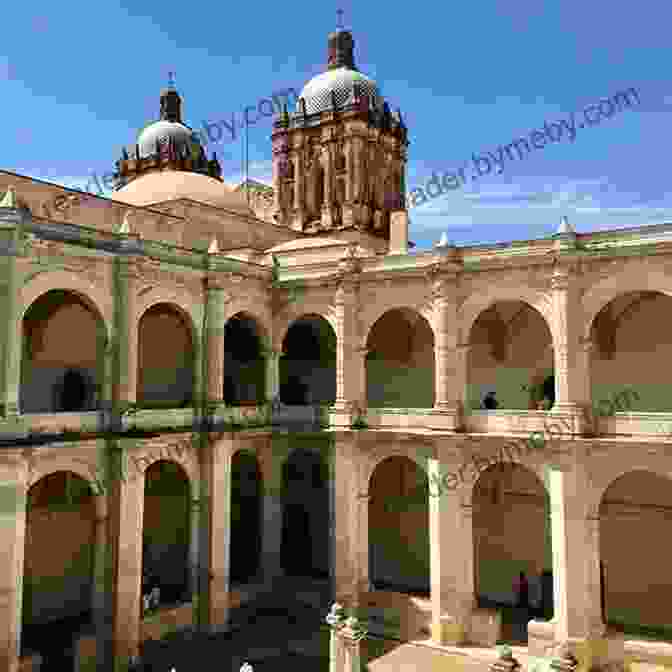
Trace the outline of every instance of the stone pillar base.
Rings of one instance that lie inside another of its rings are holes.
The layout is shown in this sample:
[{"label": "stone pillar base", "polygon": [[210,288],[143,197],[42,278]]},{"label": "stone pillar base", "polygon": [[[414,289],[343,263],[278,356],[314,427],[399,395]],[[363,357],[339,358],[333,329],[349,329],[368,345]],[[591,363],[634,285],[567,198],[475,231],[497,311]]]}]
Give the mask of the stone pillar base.
[{"label": "stone pillar base", "polygon": [[428,425],[430,429],[442,431],[460,431],[462,424],[462,419],[460,410],[456,405],[450,406],[436,406],[430,411]]},{"label": "stone pillar base", "polygon": [[448,646],[457,646],[465,643],[467,638],[467,629],[464,624],[457,622],[455,618],[451,616],[443,616],[438,623],[432,623],[431,633],[432,639],[437,644]]},{"label": "stone pillar base", "polygon": [[625,660],[624,639],[622,633],[610,633],[602,636],[585,639],[578,639],[570,638],[567,643],[572,653],[578,661],[578,672],[593,669],[623,669]]},{"label": "stone pillar base", "polygon": [[328,412],[330,426],[349,429],[358,416],[358,412],[352,403],[337,401],[333,406],[329,407]]},{"label": "stone pillar base", "polygon": [[591,409],[585,408],[579,404],[571,402],[556,402],[550,412],[551,416],[562,417],[571,428],[572,434],[576,436],[584,436],[592,432],[594,423],[592,417]]},{"label": "stone pillar base", "polygon": [[323,208],[321,214],[320,225],[322,229],[331,229],[333,224],[333,215],[330,208]]},{"label": "stone pillar base", "polygon": [[584,638],[570,637],[565,641],[559,641],[555,635],[556,624],[552,622],[530,621],[528,628],[528,651],[531,656],[555,658],[562,649],[571,652],[578,662],[577,672],[587,672],[592,669],[599,670],[610,668],[622,669],[625,661],[624,636],[620,633],[612,632]]},{"label": "stone pillar base", "polygon": [[356,218],[355,209],[353,205],[344,204],[342,208],[342,224],[343,228],[349,228],[353,227],[356,222]]}]

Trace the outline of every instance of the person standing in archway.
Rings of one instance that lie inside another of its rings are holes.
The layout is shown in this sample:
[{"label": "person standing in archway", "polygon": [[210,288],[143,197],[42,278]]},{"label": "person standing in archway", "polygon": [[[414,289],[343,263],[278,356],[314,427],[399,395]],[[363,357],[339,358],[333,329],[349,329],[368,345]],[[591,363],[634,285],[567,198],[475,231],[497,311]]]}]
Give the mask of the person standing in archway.
[{"label": "person standing in archway", "polygon": [[514,582],[514,592],[516,595],[516,607],[523,609],[529,609],[529,584],[525,573],[521,571]]}]

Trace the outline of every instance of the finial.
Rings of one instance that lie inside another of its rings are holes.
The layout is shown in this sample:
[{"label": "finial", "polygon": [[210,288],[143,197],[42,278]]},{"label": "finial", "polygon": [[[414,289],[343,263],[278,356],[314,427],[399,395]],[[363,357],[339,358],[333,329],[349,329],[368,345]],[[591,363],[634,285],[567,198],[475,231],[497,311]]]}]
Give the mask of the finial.
[{"label": "finial", "polygon": [[175,82],[174,78],[175,72],[173,71],[169,71],[169,75],[168,86],[171,88],[175,88]]},{"label": "finial", "polygon": [[344,10],[339,8],[336,13],[337,13],[338,18],[337,19],[337,27],[340,31],[344,29],[343,18]]},{"label": "finial", "polygon": [[16,194],[13,186],[9,186],[5,194],[0,203],[0,207],[8,208],[12,208],[16,209],[18,207]]},{"label": "finial", "polygon": [[122,223],[119,229],[120,234],[126,235],[130,234],[131,229],[130,222],[131,212],[129,209],[124,215]]},{"label": "finial", "polygon": [[558,227],[557,233],[573,233],[575,232],[572,226],[570,225],[566,216],[561,217],[561,223],[559,229]]},{"label": "finial", "polygon": [[434,245],[438,248],[445,248],[450,246],[450,243],[448,239],[447,234],[443,232],[439,241],[439,242]]}]

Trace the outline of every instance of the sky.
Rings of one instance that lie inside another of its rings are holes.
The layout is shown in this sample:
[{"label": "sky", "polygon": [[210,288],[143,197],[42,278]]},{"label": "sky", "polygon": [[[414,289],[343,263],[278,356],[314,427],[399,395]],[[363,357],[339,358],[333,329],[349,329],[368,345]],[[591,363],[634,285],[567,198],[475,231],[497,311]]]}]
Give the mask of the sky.
[{"label": "sky", "polygon": [[[59,3],[36,0],[29,3],[9,3],[3,10],[3,48],[0,57],[0,168],[67,186],[85,187],[92,176],[111,172],[123,146],[133,144],[140,128],[159,117],[159,94],[173,70],[186,124],[201,129],[204,121],[241,118],[243,109],[288,86],[300,91],[307,80],[325,70],[328,33],[336,29],[338,7],[355,39],[355,62],[359,70],[375,80],[393,110],[400,108],[409,136],[406,188],[423,187],[432,174],[449,176],[462,168],[465,180],[442,195],[410,208],[410,237],[420,251],[431,248],[443,232],[457,245],[539,238],[554,233],[565,215],[578,233],[672,222],[672,197],[666,157],[672,108],[670,25],[672,5],[660,0],[642,0],[637,3],[572,0],[473,0],[467,3],[429,2],[395,11],[378,0],[362,3],[344,2],[242,3],[204,3],[190,11],[183,4],[178,11],[158,0],[108,1],[94,5],[75,0]],[[249,129],[249,177],[271,183],[271,118],[262,118]],[[544,123],[569,123],[575,113],[576,135],[571,142],[566,127],[559,140],[525,152],[501,149],[515,140],[544,129]],[[213,143],[227,182],[241,181],[242,131],[234,141]],[[604,101],[601,109],[613,112],[580,129],[584,110],[634,87],[640,102],[616,110]],[[505,157],[500,174],[493,162],[489,174],[473,157],[489,155]],[[473,178],[477,165],[483,175]]]}]

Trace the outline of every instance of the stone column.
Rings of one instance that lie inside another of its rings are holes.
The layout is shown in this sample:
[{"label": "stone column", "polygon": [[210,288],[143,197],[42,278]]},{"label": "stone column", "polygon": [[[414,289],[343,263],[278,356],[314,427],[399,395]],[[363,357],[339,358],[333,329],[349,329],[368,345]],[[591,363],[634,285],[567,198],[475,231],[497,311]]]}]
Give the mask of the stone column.
[{"label": "stone column", "polygon": [[457,375],[458,357],[457,347],[458,327],[455,294],[456,274],[440,277],[434,281],[435,337],[435,400],[432,418],[432,426],[436,429],[453,430],[458,429],[461,423],[459,409],[460,390],[454,386],[460,381]]},{"label": "stone column", "polygon": [[306,177],[304,173],[304,169],[305,164],[303,160],[303,155],[304,149],[298,146],[294,157],[295,161],[294,170],[295,168],[294,195],[294,219],[293,226],[294,230],[303,231],[306,217],[305,188],[305,183]]},{"label": "stone column", "polygon": [[343,659],[343,672],[361,672],[361,641],[366,637],[367,632],[355,616],[350,616],[345,622],[339,633],[344,654]]},{"label": "stone column", "polygon": [[22,278],[17,262],[17,254],[21,254],[24,215],[17,209],[10,206],[0,208],[0,237],[5,254],[0,274],[0,285],[2,289],[0,296],[0,307],[3,324],[3,332],[0,338],[0,382],[2,386],[0,402],[2,406],[0,413],[9,419],[16,419],[19,412],[19,399],[21,356],[21,323],[19,315],[18,292]]},{"label": "stone column", "polygon": [[137,398],[138,350],[138,329],[139,323],[136,319],[136,301],[140,274],[137,258],[124,256],[114,260],[118,265],[115,296],[117,322],[113,339],[113,359],[114,363],[113,384],[113,398],[117,405],[117,411],[122,412],[128,405],[136,402]]},{"label": "stone column", "polygon": [[342,224],[344,228],[351,228],[355,222],[355,216],[353,204],[354,202],[354,172],[355,168],[354,153],[354,138],[347,137],[344,144],[345,166],[345,200],[342,206]]},{"label": "stone column", "polygon": [[458,343],[456,346],[456,364],[454,380],[452,384],[455,391],[456,401],[459,410],[462,423],[466,422],[466,416],[471,411],[468,407],[469,400],[468,396],[469,390],[468,386],[469,380],[469,354],[472,346],[468,343]]},{"label": "stone column", "polygon": [[2,632],[0,648],[0,668],[9,672],[17,672],[20,652],[25,541],[26,530],[27,480],[26,468],[19,459],[8,456],[0,466],[0,518],[1,542],[3,551],[0,555],[0,628]]},{"label": "stone column", "polygon": [[270,350],[266,356],[266,399],[270,402],[276,402],[279,398],[279,384],[280,378],[279,365],[279,361],[282,353],[277,350]]},{"label": "stone column", "polygon": [[582,409],[590,402],[587,396],[585,358],[580,356],[581,347],[580,343],[581,329],[583,328],[578,281],[573,267],[564,265],[555,268],[552,279],[552,297],[554,324],[553,337],[556,395],[553,412],[570,416],[576,433],[584,433],[584,413]]},{"label": "stone column", "polygon": [[588,477],[584,467],[578,464],[570,472],[554,467],[548,467],[547,478],[550,493],[553,560],[553,587],[555,642],[560,643],[569,641],[582,642],[583,648],[581,660],[590,666],[600,654],[596,645],[603,636],[605,628],[601,618],[599,553],[599,521],[588,519],[586,502],[589,490]]},{"label": "stone column", "polygon": [[335,594],[336,584],[336,526],[337,504],[336,473],[336,463],[335,446],[332,439],[329,446],[329,451],[327,456],[328,478],[329,514],[329,570],[330,590],[332,595]]},{"label": "stone column", "polygon": [[198,609],[197,611],[198,593],[199,543],[200,511],[200,498],[192,495],[190,511],[190,528],[189,551],[189,596],[195,611],[194,616],[194,622],[198,624]]},{"label": "stone column", "polygon": [[475,605],[474,590],[473,557],[474,550],[471,520],[471,506],[462,507],[459,491],[436,487],[446,482],[448,471],[442,468],[438,460],[428,459],[430,535],[430,567],[432,618],[432,639],[439,644],[459,645],[465,641],[468,631],[470,615]]},{"label": "stone column", "polygon": [[106,635],[105,627],[107,608],[106,602],[107,596],[106,566],[108,554],[108,520],[106,508],[106,501],[104,495],[98,495],[96,503],[95,536],[93,555],[93,576],[92,607],[93,619],[98,638]]},{"label": "stone column", "polygon": [[583,373],[581,380],[581,398],[585,400],[583,411],[583,423],[582,430],[586,436],[596,436],[599,430],[593,409],[592,396],[591,369],[593,354],[596,350],[596,344],[591,340],[584,340],[579,346],[577,357],[577,370]]},{"label": "stone column", "polygon": [[200,491],[199,563],[198,623],[201,630],[213,633],[227,630],[229,625],[230,593],[230,536],[231,486],[231,461],[233,449],[233,440],[229,439],[214,440],[208,437],[201,446],[202,452]]},{"label": "stone column", "polygon": [[321,157],[324,174],[324,200],[322,205],[321,220],[321,227],[327,229],[331,229],[333,221],[332,205],[333,195],[333,166],[331,146],[327,145],[323,150]]},{"label": "stone column", "polygon": [[336,504],[335,517],[335,551],[334,560],[335,590],[336,600],[352,610],[358,607],[361,578],[364,571],[360,565],[362,561],[362,545],[366,544],[367,533],[359,518],[363,506],[366,506],[366,499],[359,498],[359,487],[355,466],[356,438],[348,436],[336,437],[335,443],[335,500]]},{"label": "stone column", "polygon": [[334,421],[337,426],[350,426],[355,414],[366,406],[365,369],[364,364],[366,352],[359,348],[359,337],[356,318],[358,286],[356,282],[347,271],[351,269],[351,263],[342,261],[342,270],[347,270],[343,275],[335,296],[337,329],[336,378],[337,383]]},{"label": "stone column", "polygon": [[282,517],[283,512],[281,495],[283,458],[287,452],[284,440],[280,437],[271,435],[258,455],[260,463],[263,496],[262,507],[262,538],[261,561],[262,576],[265,586],[270,588],[278,577],[284,576],[281,565]]},{"label": "stone column", "polygon": [[225,312],[228,296],[222,284],[218,283],[214,278],[209,277],[207,281],[206,296],[206,345],[207,367],[207,396],[209,404],[222,404],[224,384],[224,342]]},{"label": "stone column", "polygon": [[[141,581],[144,493],[145,477],[134,471],[128,479],[115,479],[111,484],[109,501],[111,522],[110,541],[114,546],[114,554],[116,570],[116,581],[114,587],[113,610],[113,655],[115,660],[125,665],[134,656],[139,655],[139,641],[141,598]],[[122,448],[120,458],[125,464],[128,458]]]}]

